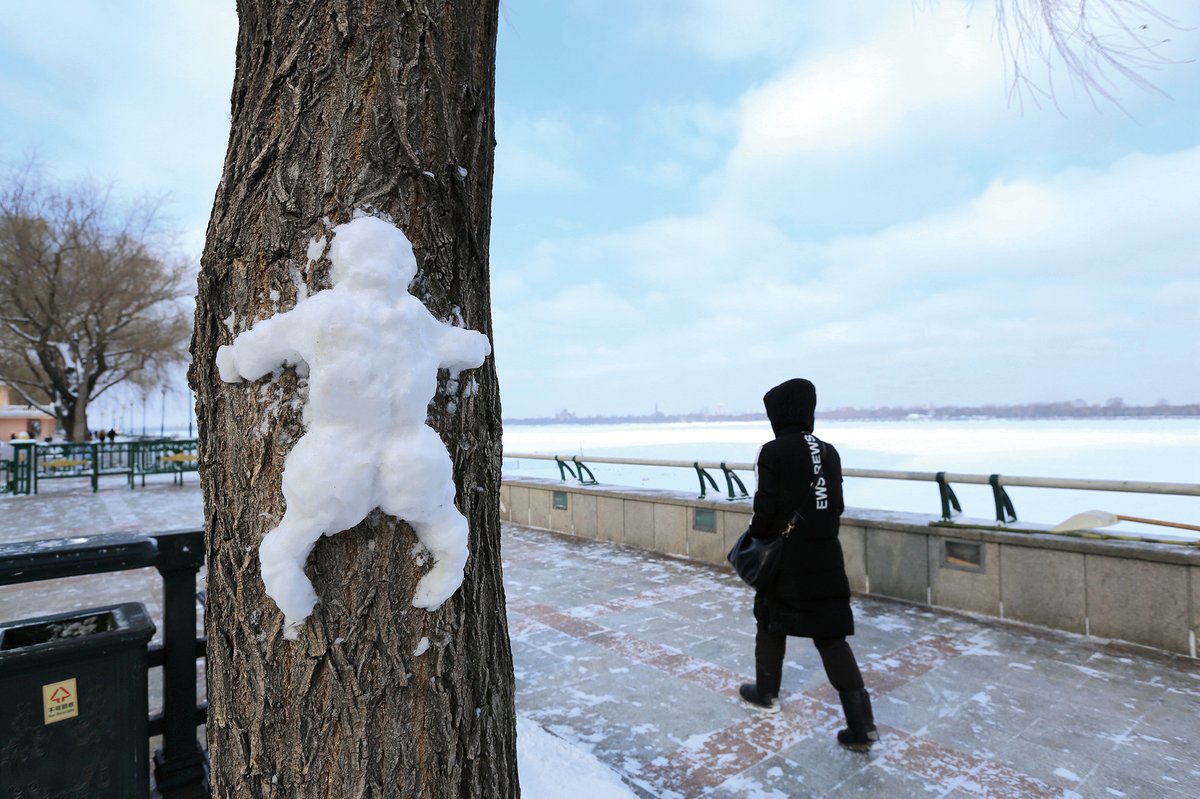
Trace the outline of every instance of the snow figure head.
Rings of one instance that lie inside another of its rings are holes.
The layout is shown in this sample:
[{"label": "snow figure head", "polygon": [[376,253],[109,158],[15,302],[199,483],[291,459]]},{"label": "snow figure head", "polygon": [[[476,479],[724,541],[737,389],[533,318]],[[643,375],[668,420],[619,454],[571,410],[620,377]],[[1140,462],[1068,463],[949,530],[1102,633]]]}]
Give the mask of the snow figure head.
[{"label": "snow figure head", "polygon": [[416,274],[417,266],[410,242],[398,228],[379,218],[363,216],[335,228],[336,234],[328,252],[332,266],[330,276],[334,286],[344,285],[353,290],[373,290],[391,293],[405,292]]},{"label": "snow figure head", "polygon": [[303,570],[308,556],[320,535],[332,535],[355,526],[375,508],[408,523],[418,535],[420,558],[431,554],[434,566],[418,582],[412,602],[416,606],[434,610],[459,588],[468,554],[468,523],[456,507],[452,463],[438,434],[425,424],[439,369],[461,370],[481,366],[491,347],[480,332],[454,327],[437,319],[407,288],[417,270],[411,246],[402,231],[379,218],[361,217],[334,228],[330,251],[332,287],[300,302],[292,309],[260,321],[217,351],[216,364],[224,381],[259,380],[285,363],[307,366],[309,389],[304,414],[306,431],[286,457],[281,481],[286,510],[278,526],[264,536],[259,552],[265,590],[284,613],[285,635],[294,638],[318,599]]}]

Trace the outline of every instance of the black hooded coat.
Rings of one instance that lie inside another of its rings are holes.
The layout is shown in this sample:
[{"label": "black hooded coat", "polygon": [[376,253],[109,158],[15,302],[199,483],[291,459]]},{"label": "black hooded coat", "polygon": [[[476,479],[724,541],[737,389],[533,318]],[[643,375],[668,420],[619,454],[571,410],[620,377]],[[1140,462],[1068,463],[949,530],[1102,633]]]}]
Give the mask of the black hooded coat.
[{"label": "black hooded coat", "polygon": [[768,391],[763,401],[776,438],[762,446],[756,464],[757,485],[749,534],[756,538],[769,538],[781,534],[797,509],[803,518],[786,539],[777,583],[759,591],[755,610],[765,602],[771,633],[814,638],[835,638],[854,634],[853,619],[849,602],[850,592],[838,535],[843,506],[841,460],[835,448],[812,435],[816,402],[815,386],[807,380],[791,379]]}]

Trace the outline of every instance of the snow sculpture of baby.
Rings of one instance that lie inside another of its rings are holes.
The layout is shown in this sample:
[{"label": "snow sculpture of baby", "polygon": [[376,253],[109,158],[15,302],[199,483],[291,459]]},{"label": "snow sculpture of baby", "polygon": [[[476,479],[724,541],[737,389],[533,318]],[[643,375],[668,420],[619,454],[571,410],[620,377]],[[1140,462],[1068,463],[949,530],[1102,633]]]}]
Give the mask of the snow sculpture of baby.
[{"label": "snow sculpture of baby", "polygon": [[376,507],[410,524],[435,563],[416,588],[413,606],[435,610],[460,587],[467,555],[468,525],[454,504],[455,489],[450,458],[438,434],[426,424],[427,407],[436,390],[438,368],[461,370],[480,366],[491,350],[485,334],[439,322],[407,288],[417,269],[410,243],[400,230],[382,219],[364,216],[336,227],[329,251],[332,287],[300,302],[292,309],[261,321],[218,350],[216,360],[221,378],[228,382],[259,379],[284,364],[308,366],[309,398],[303,414],[306,431],[285,459],[281,483],[287,509],[278,526],[265,536],[259,549],[264,588],[285,615],[285,636],[293,639],[318,600],[303,570],[317,538],[351,528]]}]

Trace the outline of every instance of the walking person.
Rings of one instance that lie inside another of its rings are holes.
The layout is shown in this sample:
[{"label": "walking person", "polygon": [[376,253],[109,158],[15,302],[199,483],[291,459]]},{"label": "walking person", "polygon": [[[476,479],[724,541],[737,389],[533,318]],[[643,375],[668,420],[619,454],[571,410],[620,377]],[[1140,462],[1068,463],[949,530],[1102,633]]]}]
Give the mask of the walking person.
[{"label": "walking person", "polygon": [[843,506],[841,460],[835,448],[813,436],[816,396],[815,386],[808,380],[791,379],[773,388],[764,395],[764,406],[776,438],[762,446],[756,462],[757,483],[749,532],[753,538],[769,538],[786,534],[778,577],[773,586],[757,590],[754,603],[756,683],[741,685],[740,697],[761,711],[777,712],[787,635],[813,639],[830,683],[838,692],[848,725],[836,735],[840,746],[864,752],[878,739],[870,702],[856,659],[845,638],[854,632],[849,585],[838,535]]}]

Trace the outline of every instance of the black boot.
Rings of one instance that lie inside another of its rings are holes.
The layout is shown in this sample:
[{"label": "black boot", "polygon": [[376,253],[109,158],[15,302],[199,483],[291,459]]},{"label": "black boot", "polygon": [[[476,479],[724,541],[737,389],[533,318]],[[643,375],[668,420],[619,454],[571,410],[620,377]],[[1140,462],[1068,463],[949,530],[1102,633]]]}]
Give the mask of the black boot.
[{"label": "black boot", "polygon": [[739,693],[742,699],[762,712],[772,714],[779,712],[780,707],[776,696],[760,694],[756,684],[742,684],[739,689]]},{"label": "black boot", "polygon": [[837,733],[838,743],[845,748],[855,751],[867,751],[879,738],[874,721],[868,692],[865,688],[839,692],[848,727]]}]

